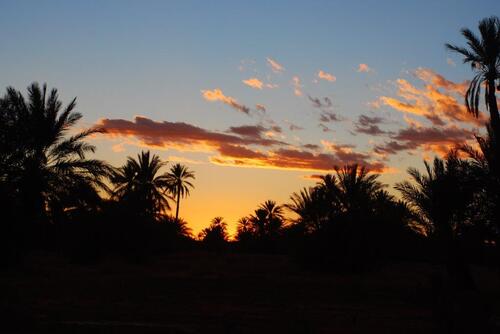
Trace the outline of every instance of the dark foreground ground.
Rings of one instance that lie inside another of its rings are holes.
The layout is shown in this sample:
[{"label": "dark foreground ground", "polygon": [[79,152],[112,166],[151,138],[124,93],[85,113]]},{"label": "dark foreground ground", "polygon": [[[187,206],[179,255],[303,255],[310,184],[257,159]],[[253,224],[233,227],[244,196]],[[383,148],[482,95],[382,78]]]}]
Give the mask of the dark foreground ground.
[{"label": "dark foreground ground", "polygon": [[474,267],[474,274],[480,286],[480,294],[470,293],[454,294],[437,292],[431,278],[443,270],[438,265],[407,263],[386,264],[372,273],[361,275],[320,274],[301,271],[284,256],[225,254],[221,255],[198,252],[170,255],[145,265],[130,264],[118,259],[108,259],[99,264],[86,266],[70,264],[63,258],[50,255],[38,255],[22,268],[2,273],[0,280],[2,291],[0,298],[0,333],[269,333],[439,333],[458,332],[470,332],[470,325],[477,329],[477,333],[500,332],[500,280],[497,272],[479,267]]}]

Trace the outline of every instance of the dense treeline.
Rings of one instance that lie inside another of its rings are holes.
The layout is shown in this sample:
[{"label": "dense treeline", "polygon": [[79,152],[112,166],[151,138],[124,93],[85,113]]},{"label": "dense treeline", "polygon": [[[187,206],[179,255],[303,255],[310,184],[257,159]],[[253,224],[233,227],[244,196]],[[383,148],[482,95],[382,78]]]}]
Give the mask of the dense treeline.
[{"label": "dense treeline", "polygon": [[74,111],[75,99],[64,107],[56,91],[34,83],[28,87],[27,97],[12,87],[0,99],[0,148],[1,256],[4,264],[20,263],[28,252],[43,249],[67,254],[72,261],[85,262],[97,260],[104,254],[118,253],[134,261],[144,261],[159,253],[182,249],[204,248],[213,251],[288,253],[307,268],[325,270],[365,271],[379,263],[393,259],[422,260],[444,263],[451,277],[463,287],[474,288],[474,282],[469,272],[468,263],[500,264],[500,218],[500,123],[495,92],[500,75],[500,24],[497,18],[489,18],[480,22],[480,38],[465,28],[463,32],[469,48],[446,45],[449,49],[463,55],[476,74],[465,97],[468,112],[478,116],[482,85],[486,87],[484,104],[490,115],[486,136],[477,138],[477,149],[471,146],[456,147],[445,157],[424,163],[424,172],[414,168],[408,170],[410,180],[394,185],[401,198],[391,195],[375,174],[356,164],[332,168],[332,173],[321,176],[315,186],[303,189],[291,195],[290,202],[282,205],[270,200],[264,202],[252,213],[237,222],[238,229],[234,240],[230,240],[224,218],[216,217],[195,239],[186,223],[180,217],[180,203],[194,187],[195,172],[180,164],[169,165],[151,152],[142,152],[136,157],[129,157],[123,166],[116,168],[103,161],[88,158],[96,149],[85,140],[103,130],[94,128],[76,133],[75,128],[82,115]]}]

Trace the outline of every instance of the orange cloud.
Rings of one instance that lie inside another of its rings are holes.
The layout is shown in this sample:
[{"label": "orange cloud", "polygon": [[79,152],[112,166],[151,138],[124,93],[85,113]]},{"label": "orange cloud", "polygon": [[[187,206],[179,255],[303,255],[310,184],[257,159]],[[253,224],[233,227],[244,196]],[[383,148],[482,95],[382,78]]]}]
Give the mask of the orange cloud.
[{"label": "orange cloud", "polygon": [[271,89],[278,88],[279,86],[278,84],[268,83],[267,84],[266,82],[265,87]]},{"label": "orange cloud", "polygon": [[332,171],[335,166],[341,166],[352,163],[359,163],[365,166],[374,172],[383,172],[386,166],[380,162],[370,162],[356,156],[346,156],[338,155],[335,151],[333,154],[327,153],[313,153],[308,151],[291,149],[280,149],[278,150],[269,152],[266,154],[259,152],[250,153],[246,151],[246,156],[235,156],[228,155],[216,157],[211,157],[211,161],[216,164],[230,166],[266,168],[296,170],[323,171]]},{"label": "orange cloud", "polygon": [[121,153],[119,152],[124,152],[125,150],[125,148],[124,143],[120,143],[112,146],[112,151],[114,152]]},{"label": "orange cloud", "polygon": [[374,71],[366,64],[362,63],[358,65],[357,73],[358,72],[362,72],[366,73]]},{"label": "orange cloud", "polygon": [[[222,133],[208,130],[183,122],[157,122],[142,116],[136,116],[134,121],[130,121],[121,119],[102,119],[97,122],[96,127],[102,128],[106,131],[105,135],[111,137],[134,137],[139,139],[141,145],[159,148],[172,148],[180,150],[201,151],[205,152],[217,150],[222,144],[245,145],[257,145],[266,147],[278,145],[286,145],[283,142],[273,139],[263,137],[264,132],[269,130],[268,128],[256,126],[245,133],[242,132],[241,127],[233,127],[228,130],[229,133]],[[248,129],[253,126],[247,126]]]},{"label": "orange cloud", "polygon": [[294,95],[298,96],[302,96],[303,95],[302,90],[302,86],[300,80],[301,79],[297,76],[295,76],[292,78],[292,82],[294,89]]},{"label": "orange cloud", "polygon": [[244,113],[249,114],[250,113],[250,109],[246,106],[241,104],[235,99],[231,97],[227,96],[224,95],[221,89],[215,88],[217,89],[211,90],[203,90],[201,91],[204,98],[208,101],[219,101],[224,103],[230,106],[234,109]]},{"label": "orange cloud", "polygon": [[357,163],[365,165],[375,171],[381,171],[386,167],[383,163],[371,160],[368,154],[354,152],[354,146],[329,143],[326,153],[316,152],[321,148],[316,145],[305,145],[300,149],[291,148],[290,144],[265,136],[271,131],[279,134],[282,130],[277,125],[270,128],[259,125],[248,125],[231,127],[224,133],[207,130],[190,124],[179,122],[157,122],[144,117],[136,116],[133,122],[120,119],[102,119],[95,125],[106,130],[103,136],[114,137],[132,137],[140,141],[136,145],[149,147],[204,152],[215,152],[219,155],[210,157],[211,163],[236,166],[301,170],[318,170],[323,171],[332,170],[335,165],[341,166],[350,163]]},{"label": "orange cloud", "polygon": [[250,78],[246,80],[241,81],[245,84],[250,87],[257,89],[262,90],[264,83],[257,78]]},{"label": "orange cloud", "polygon": [[266,59],[268,64],[271,68],[273,72],[278,73],[280,73],[284,71],[285,69],[283,66],[276,61],[269,57],[267,58]]},{"label": "orange cloud", "polygon": [[256,110],[263,112],[266,112],[267,109],[266,108],[263,104],[256,104]]},{"label": "orange cloud", "polygon": [[474,138],[474,132],[466,129],[460,128],[456,126],[440,127],[425,127],[410,125],[409,127],[400,130],[396,133],[390,136],[391,140],[381,145],[376,145],[374,149],[375,153],[383,155],[391,155],[396,154],[402,151],[412,151],[417,149],[421,149],[426,152],[431,152],[444,155],[452,148],[465,143]]},{"label": "orange cloud", "polygon": [[382,96],[376,101],[381,105],[385,105],[399,111],[424,117],[430,121],[435,125],[444,125],[448,121],[482,126],[486,120],[484,114],[477,118],[467,112],[465,105],[460,101],[463,97],[469,85],[468,81],[457,83],[448,80],[430,69],[418,68],[414,73],[417,78],[424,82],[424,88],[417,88],[404,79],[397,79],[396,82],[398,98]]},{"label": "orange cloud", "polygon": [[336,81],[336,77],[333,75],[329,73],[325,72],[321,70],[317,73],[318,78],[331,82],[335,82]]},{"label": "orange cloud", "polygon": [[166,159],[169,161],[182,163],[195,164],[203,164],[204,162],[202,161],[190,159],[183,157],[175,156],[171,155]]},{"label": "orange cloud", "polygon": [[438,88],[443,88],[447,91],[450,91],[458,94],[464,96],[469,86],[470,82],[467,80],[460,83],[455,83],[445,78],[441,75],[435,72],[430,69],[424,68],[416,68],[415,75],[424,82],[429,83],[433,85]]}]

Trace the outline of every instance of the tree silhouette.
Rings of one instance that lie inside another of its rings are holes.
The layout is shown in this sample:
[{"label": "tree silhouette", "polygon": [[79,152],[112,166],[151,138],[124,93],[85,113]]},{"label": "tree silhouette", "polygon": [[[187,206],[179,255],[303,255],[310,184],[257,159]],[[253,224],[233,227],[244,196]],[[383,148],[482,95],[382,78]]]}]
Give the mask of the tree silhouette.
[{"label": "tree silhouette", "polygon": [[242,217],[238,220],[237,225],[237,230],[236,239],[241,242],[248,242],[253,236],[255,232],[254,227],[252,224],[251,220],[247,217]]},{"label": "tree silhouette", "polygon": [[466,207],[471,203],[473,194],[470,187],[467,186],[467,178],[466,180],[468,166],[467,162],[458,158],[455,152],[451,152],[444,160],[435,158],[431,166],[426,160],[424,162],[426,174],[422,174],[417,168],[409,168],[408,173],[412,178],[414,183],[407,181],[400,182],[395,185],[395,189],[401,192],[402,196],[418,214],[424,227],[429,235],[434,234],[438,237],[447,240],[451,240],[456,233],[458,228],[457,224],[463,221]]},{"label": "tree silhouette", "polygon": [[298,219],[293,219],[294,224],[301,226],[301,229],[306,233],[313,233],[322,229],[329,219],[332,207],[327,195],[326,189],[322,188],[322,184],[319,184],[315,187],[303,188],[300,192],[292,194],[290,198],[291,203],[286,204],[285,207],[297,215]]},{"label": "tree silhouette", "polygon": [[355,164],[351,165],[348,165],[341,168],[335,167],[337,179],[338,194],[337,196],[339,205],[342,212],[351,214],[360,212],[370,207],[372,200],[378,191],[382,190],[383,186],[378,180],[379,174],[371,174],[366,167]]},{"label": "tree silhouette", "polygon": [[159,218],[159,223],[164,225],[167,226],[170,231],[170,233],[176,236],[188,237],[192,237],[192,230],[189,226],[187,222],[181,219],[168,215],[164,215]]},{"label": "tree silhouette", "polygon": [[171,167],[169,172],[167,175],[167,181],[169,185],[169,190],[176,199],[176,213],[175,218],[178,219],[179,214],[180,202],[181,198],[185,197],[189,195],[190,188],[194,187],[192,183],[188,180],[196,178],[193,171],[189,171],[187,167],[177,163]]},{"label": "tree silhouette", "polygon": [[254,214],[249,217],[249,219],[253,226],[256,235],[260,238],[273,238],[277,236],[280,232],[283,225],[283,208],[275,203],[277,202],[271,200],[267,200],[259,206],[257,210],[255,210]]},{"label": "tree silhouette", "polygon": [[469,163],[458,158],[456,151],[451,151],[444,160],[435,157],[432,165],[424,161],[426,175],[414,168],[409,168],[408,172],[414,182],[405,181],[396,184],[395,188],[400,191],[404,199],[410,204],[410,208],[416,212],[428,234],[434,237],[442,249],[441,254],[447,262],[447,268],[450,276],[460,280],[460,284],[467,288],[475,286],[473,280],[461,254],[461,250],[457,242],[457,238],[462,224],[466,222],[467,209],[473,201],[474,195],[472,186],[469,181]]},{"label": "tree silhouette", "polygon": [[210,225],[202,230],[199,234],[199,239],[206,245],[209,250],[219,251],[223,249],[228,240],[227,225],[224,221],[223,217],[218,216],[218,217],[213,218]]},{"label": "tree silhouette", "polygon": [[2,119],[6,121],[2,126],[1,144],[2,148],[2,180],[11,184],[10,189],[19,195],[22,211],[28,221],[32,223],[49,220],[71,207],[81,207],[99,199],[97,188],[107,189],[103,178],[111,173],[111,168],[103,161],[86,158],[87,154],[95,152],[95,147],[85,142],[87,137],[103,131],[95,128],[82,131],[72,135],[68,135],[83,115],[74,111],[77,99],[73,99],[65,108],[59,99],[57,90],[53,89],[49,92],[45,83],[41,88],[36,82],[28,86],[28,95],[26,99],[22,93],[10,87],[1,101]]},{"label": "tree silhouette", "polygon": [[149,151],[143,151],[137,156],[137,160],[128,156],[126,163],[121,167],[116,170],[111,180],[115,187],[112,192],[112,196],[129,205],[135,207],[143,218],[151,219],[155,219],[162,213],[170,209],[169,201],[171,198],[168,193],[169,185],[169,177],[167,173],[159,174],[161,168],[165,166],[167,162],[162,162],[160,158],[156,155],[151,155]]},{"label": "tree silhouette", "polygon": [[500,21],[498,17],[491,17],[480,20],[478,28],[479,28],[480,36],[475,35],[470,29],[464,28],[460,31],[467,41],[468,48],[446,44],[447,48],[462,55],[464,63],[469,63],[473,71],[476,73],[470,84],[465,96],[465,101],[468,111],[477,117],[479,114],[479,105],[481,90],[481,85],[485,83],[485,101],[486,107],[490,114],[491,123],[496,140],[500,140],[500,119],[495,92],[495,80],[500,79]]}]

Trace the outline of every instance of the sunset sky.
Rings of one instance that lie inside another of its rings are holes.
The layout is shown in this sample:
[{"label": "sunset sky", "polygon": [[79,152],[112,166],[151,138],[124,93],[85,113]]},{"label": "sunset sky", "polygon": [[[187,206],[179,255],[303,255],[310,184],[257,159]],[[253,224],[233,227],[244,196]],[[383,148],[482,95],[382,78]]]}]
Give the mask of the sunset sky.
[{"label": "sunset sky", "polygon": [[196,173],[195,188],[191,196],[182,202],[180,214],[196,233],[216,216],[223,216],[233,232],[238,218],[250,213],[262,202],[269,198],[285,204],[291,193],[316,182],[311,176],[328,172],[333,166],[356,162],[382,173],[381,180],[391,186],[406,177],[407,166],[421,167],[423,159],[442,153],[449,147],[469,139],[482,128],[485,119],[474,119],[466,113],[462,97],[472,76],[470,68],[462,64],[459,57],[446,51],[443,43],[465,44],[459,30],[463,27],[476,29],[478,21],[487,16],[500,14],[500,1],[245,1],[40,1],[0,0],[0,88],[12,86],[23,91],[33,80],[58,88],[63,102],[77,96],[77,110],[85,116],[80,127],[101,126],[109,132],[91,139],[98,149],[95,156],[117,166],[144,149],[150,149],[165,160],[186,164]]}]

